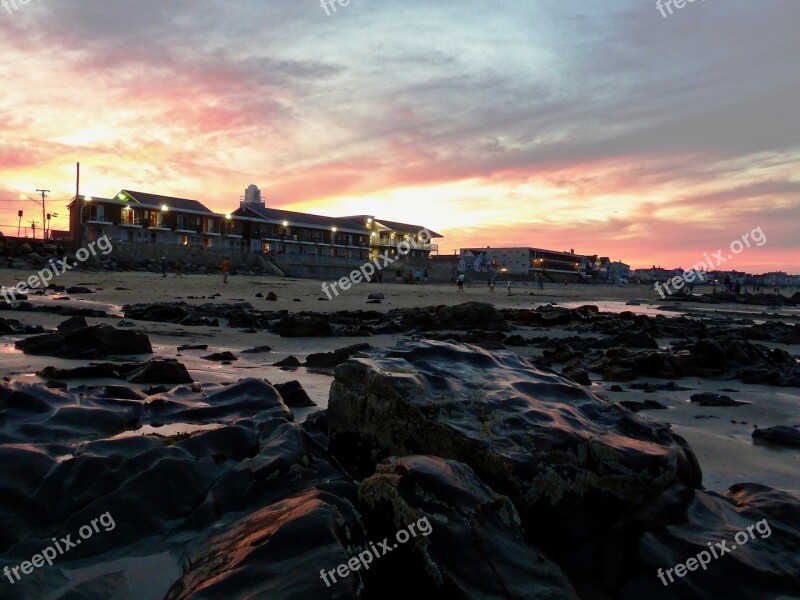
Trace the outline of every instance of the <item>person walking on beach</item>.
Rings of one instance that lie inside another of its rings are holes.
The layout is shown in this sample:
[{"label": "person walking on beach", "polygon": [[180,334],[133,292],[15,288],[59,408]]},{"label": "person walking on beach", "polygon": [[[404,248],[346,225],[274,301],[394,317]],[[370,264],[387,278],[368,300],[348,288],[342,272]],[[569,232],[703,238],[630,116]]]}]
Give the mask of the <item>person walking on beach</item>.
[{"label": "person walking on beach", "polygon": [[221,266],[223,274],[223,283],[227,285],[227,281],[230,270],[230,262],[228,258],[229,257],[225,257]]},{"label": "person walking on beach", "polygon": [[402,271],[403,270],[398,269],[396,272],[396,283],[401,283],[403,278]]},{"label": "person walking on beach", "polygon": [[415,273],[415,276],[417,284],[420,284],[421,282],[422,277],[422,273],[418,268]]},{"label": "person walking on beach", "polygon": [[488,279],[488,283],[489,291],[490,293],[494,293],[495,284],[494,277],[491,273]]},{"label": "person walking on beach", "polygon": [[167,276],[167,260],[165,256],[162,256],[160,261],[162,274],[162,278],[166,278]]},{"label": "person walking on beach", "polygon": [[413,273],[410,269],[407,274],[406,279],[407,284],[412,284],[413,282]]},{"label": "person walking on beach", "polygon": [[511,281],[510,278],[507,282],[507,295],[511,295]]},{"label": "person walking on beach", "polygon": [[426,284],[428,283],[429,275],[427,268],[426,268],[423,273],[423,283]]},{"label": "person walking on beach", "polygon": [[175,278],[183,278],[183,264],[181,260],[178,260],[175,265]]},{"label": "person walking on beach", "polygon": [[463,294],[464,289],[463,289],[465,277],[463,273],[462,273],[458,275],[457,282],[457,292],[462,292]]}]

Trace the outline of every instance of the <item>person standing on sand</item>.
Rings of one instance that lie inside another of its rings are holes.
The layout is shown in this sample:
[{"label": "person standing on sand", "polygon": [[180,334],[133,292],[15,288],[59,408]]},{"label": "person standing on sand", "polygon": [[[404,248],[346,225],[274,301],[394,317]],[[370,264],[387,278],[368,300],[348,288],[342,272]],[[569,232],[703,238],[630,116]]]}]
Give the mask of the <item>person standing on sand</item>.
[{"label": "person standing on sand", "polygon": [[426,284],[428,283],[429,275],[427,268],[426,268],[423,273],[423,283]]},{"label": "person standing on sand", "polygon": [[230,262],[228,258],[229,257],[225,257],[221,266],[224,277],[223,278],[223,283],[227,285],[227,281],[230,270]]},{"label": "person standing on sand", "polygon": [[401,283],[403,278],[402,271],[403,270],[398,269],[396,272],[396,283]]},{"label": "person standing on sand", "polygon": [[177,277],[183,278],[183,264],[181,260],[178,260],[175,265],[175,272],[176,270],[175,278],[179,278]]},{"label": "person standing on sand", "polygon": [[511,295],[511,281],[510,278],[507,282],[507,295]]},{"label": "person standing on sand", "polygon": [[167,260],[165,256],[161,256],[161,264],[162,278],[166,278],[167,276]]},{"label": "person standing on sand", "polygon": [[409,270],[406,277],[406,281],[408,284],[412,284],[413,282],[413,274],[411,270]]},{"label": "person standing on sand", "polygon": [[489,292],[494,294],[495,282],[493,274],[489,274],[488,282]]},{"label": "person standing on sand", "polygon": [[417,284],[421,284],[422,274],[421,272],[418,268],[415,273],[415,276]]},{"label": "person standing on sand", "polygon": [[462,292],[463,294],[463,289],[465,277],[463,273],[462,273],[458,275],[457,282],[457,292]]}]

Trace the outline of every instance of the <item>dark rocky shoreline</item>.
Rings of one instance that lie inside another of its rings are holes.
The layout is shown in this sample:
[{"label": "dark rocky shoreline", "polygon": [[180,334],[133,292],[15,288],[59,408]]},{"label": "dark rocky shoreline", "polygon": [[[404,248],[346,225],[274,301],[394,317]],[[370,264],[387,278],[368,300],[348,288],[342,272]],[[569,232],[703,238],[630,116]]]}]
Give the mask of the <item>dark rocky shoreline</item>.
[{"label": "dark rocky shoreline", "polygon": [[[115,516],[118,529],[71,552],[58,567],[79,568],[142,546],[177,557],[183,573],[166,598],[380,598],[420,594],[451,598],[612,598],[791,597],[800,587],[800,497],[755,483],[736,484],[721,494],[704,490],[701,469],[689,444],[669,427],[608,401],[552,369],[558,366],[576,381],[593,372],[608,381],[660,376],[671,391],[689,390],[674,383],[684,376],[757,381],[776,386],[798,386],[798,366],[790,355],[750,340],[798,344],[797,325],[602,313],[596,307],[499,310],[481,303],[387,311],[290,312],[257,310],[246,303],[191,305],[163,303],[124,307],[128,320],[255,329],[285,337],[347,337],[397,333],[411,337],[389,350],[363,343],[308,355],[305,365],[334,373],[328,407],[297,424],[289,407],[309,405],[299,382],[273,385],[257,377],[226,384],[195,384],[177,360],[149,356],[146,334],[72,320],[59,331],[26,338],[17,344],[22,351],[105,362],[39,371],[52,388],[7,380],[0,385],[0,567],[17,565],[48,545],[50,538],[70,532],[107,510]],[[774,533],[665,588],[655,575],[761,518],[768,521]],[[432,532],[327,588],[318,573],[349,561],[355,547],[383,538],[423,516],[430,520]],[[13,586],[14,597],[33,599],[66,585],[56,569],[39,569]],[[95,576],[80,586],[80,598],[106,600],[135,583],[109,574]],[[755,429],[752,442],[795,447],[796,428]],[[144,392],[120,385],[68,387],[63,381],[94,377],[163,385]],[[182,435],[119,435],[145,427],[165,427],[185,423],[198,430]],[[541,348],[544,354],[528,360],[508,348]],[[2,320],[8,335],[24,335],[23,323]],[[565,339],[531,334],[550,328],[565,330]],[[723,395],[694,394],[704,403],[726,402]]]}]

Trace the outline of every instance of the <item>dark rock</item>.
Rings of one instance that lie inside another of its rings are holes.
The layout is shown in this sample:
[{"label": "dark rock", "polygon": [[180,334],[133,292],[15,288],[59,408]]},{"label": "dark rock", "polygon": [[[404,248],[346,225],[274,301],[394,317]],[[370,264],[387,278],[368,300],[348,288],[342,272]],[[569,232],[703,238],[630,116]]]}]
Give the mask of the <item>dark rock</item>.
[{"label": "dark rock", "polygon": [[332,368],[347,360],[357,353],[372,348],[371,344],[361,343],[341,348],[331,352],[309,354],[306,359],[305,366],[315,368]]},{"label": "dark rock", "polygon": [[202,357],[204,360],[213,361],[235,361],[239,359],[230,351],[223,351],[225,352],[214,353],[210,355]]},{"label": "dark rock", "polygon": [[336,368],[328,406],[332,451],[351,468],[369,468],[375,457],[423,453],[468,463],[482,480],[514,501],[531,536],[542,543],[563,548],[588,539],[633,509],[652,504],[654,498],[672,488],[688,490],[700,484],[702,474],[689,447],[665,425],[641,419],[569,381],[534,368],[521,357],[506,351],[488,352],[473,348],[423,340],[386,352],[382,359],[351,359]]},{"label": "dark rock", "polygon": [[129,373],[128,380],[132,383],[158,383],[177,384],[192,383],[193,381],[185,366],[176,360],[172,359],[154,359],[146,363],[140,368]]},{"label": "dark rock", "polygon": [[287,406],[294,408],[316,406],[298,381],[293,380],[285,383],[279,383],[273,385],[277,389]]},{"label": "dark rock", "polygon": [[156,386],[152,386],[142,391],[146,394],[144,395],[150,396],[167,392],[169,389],[162,385],[158,385]]},{"label": "dark rock", "polygon": [[296,357],[292,356],[288,356],[288,357],[277,362],[273,364],[273,366],[280,367],[299,367],[303,365]]},{"label": "dark rock", "polygon": [[333,568],[350,561],[349,549],[364,542],[365,536],[359,517],[349,501],[324,491],[308,490],[299,495],[265,507],[234,522],[206,541],[194,543],[187,559],[187,571],[166,596],[164,600],[182,600],[206,598],[224,598],[232,600],[263,598],[333,598],[351,600],[362,598],[360,572],[353,573],[343,578],[336,574],[325,576],[332,586],[328,589],[320,576],[320,567]]},{"label": "dark rock", "polygon": [[209,345],[203,344],[197,345],[182,345],[177,348],[177,352],[181,352],[189,350],[207,350]]},{"label": "dark rock", "polygon": [[618,402],[623,406],[624,406],[633,412],[638,412],[642,410],[658,410],[667,409],[667,406],[657,401],[648,399],[642,402],[628,400]]},{"label": "dark rock", "polygon": [[104,397],[107,398],[119,399],[138,400],[145,400],[146,395],[134,389],[119,385],[109,385],[104,387]]},{"label": "dark rock", "polygon": [[606,369],[603,374],[604,380],[614,382],[627,382],[636,379],[636,373],[630,368],[617,366],[613,366]]},{"label": "dark rock", "polygon": [[479,302],[470,302],[453,306],[446,306],[439,308],[436,314],[439,328],[447,328],[459,330],[464,329],[479,329],[487,331],[508,331],[510,328],[502,314],[491,304]]},{"label": "dark rock", "polygon": [[261,346],[257,346],[253,348],[242,350],[242,353],[246,354],[250,354],[265,353],[269,352],[273,349],[267,345],[263,345]]},{"label": "dark rock", "polygon": [[148,354],[153,352],[147,335],[131,331],[120,330],[108,325],[98,325],[90,327],[32,337],[16,342],[15,347],[28,354],[54,356],[62,358],[94,358],[111,355],[125,355]]},{"label": "dark rock", "polygon": [[631,348],[638,348],[659,349],[658,342],[648,333],[643,331],[623,331],[616,335],[611,342],[613,346],[617,346]]},{"label": "dark rock", "polygon": [[[478,478],[469,466],[455,461],[426,456],[411,456],[393,458],[377,466],[376,474],[362,482],[359,488],[359,496],[373,511],[373,519],[382,522],[383,530],[391,530],[403,522],[414,537],[394,551],[413,553],[422,564],[421,575],[429,579],[429,585],[437,591],[433,597],[458,599],[485,598],[557,598],[566,600],[578,598],[562,569],[526,542],[517,511],[509,498],[498,494]],[[403,578],[392,583],[398,597],[406,597]]]},{"label": "dark rock", "polygon": [[66,293],[75,295],[82,294],[90,294],[95,293],[88,288],[79,286],[74,286],[66,289]]},{"label": "dark rock", "polygon": [[709,392],[704,392],[700,393],[694,394],[690,397],[692,403],[707,407],[711,406],[724,407],[733,407],[748,404],[744,402],[737,401],[726,395],[720,395]]},{"label": "dark rock", "polygon": [[88,327],[88,324],[84,316],[74,316],[64,321],[57,326],[57,331],[62,332],[69,331]]},{"label": "dark rock", "polygon": [[[794,494],[753,483],[741,483],[733,486],[721,494],[698,490],[685,518],[666,527],[660,527],[641,536],[637,554],[642,566],[614,597],[629,600],[644,598],[795,598],[800,587],[800,555],[796,550],[800,545],[800,499]],[[679,564],[684,564],[703,553],[708,568],[700,568],[695,559],[695,570],[682,578],[666,571]],[[669,588],[665,588],[658,575],[659,571]],[[709,550],[713,541],[717,557]],[[720,549],[724,539],[726,550]]]},{"label": "dark rock", "polygon": [[371,300],[384,300],[386,296],[382,293],[373,293],[368,295],[368,299]]},{"label": "dark rock", "polygon": [[781,426],[764,429],[755,429],[752,434],[753,442],[757,443],[790,448],[800,448],[800,431],[797,427]]},{"label": "dark rock", "polygon": [[335,334],[328,320],[318,317],[305,317],[285,316],[272,328],[272,332],[284,337],[334,337]]},{"label": "dark rock", "polygon": [[590,386],[592,382],[587,371],[584,369],[574,366],[567,366],[562,371],[562,375],[581,385]]},{"label": "dark rock", "polygon": [[267,302],[268,301],[273,301],[273,302],[278,300],[278,295],[274,292],[269,292],[266,297]]}]

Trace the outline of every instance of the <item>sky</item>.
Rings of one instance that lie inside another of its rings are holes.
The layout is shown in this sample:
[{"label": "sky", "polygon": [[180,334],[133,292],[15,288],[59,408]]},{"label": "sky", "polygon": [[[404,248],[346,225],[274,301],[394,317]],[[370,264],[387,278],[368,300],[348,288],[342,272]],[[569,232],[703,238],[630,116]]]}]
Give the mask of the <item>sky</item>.
[{"label": "sky", "polygon": [[636,267],[688,267],[759,227],[766,242],[746,248],[725,264],[728,269],[800,273],[800,4],[797,0],[700,0],[660,11],[654,0],[355,0],[323,9],[318,0],[27,0],[0,9],[0,229],[16,235],[18,209],[25,210],[24,225],[41,218],[41,208],[20,194],[36,198],[36,188],[49,189],[48,210],[58,214],[51,227],[67,229],[67,201],[75,194],[75,163],[81,162],[81,193],[106,197],[126,189],[197,199],[219,213],[234,210],[249,183],[258,184],[269,206],[334,216],[359,214],[423,225],[441,234],[440,254],[466,247],[528,246],[608,256]]}]

